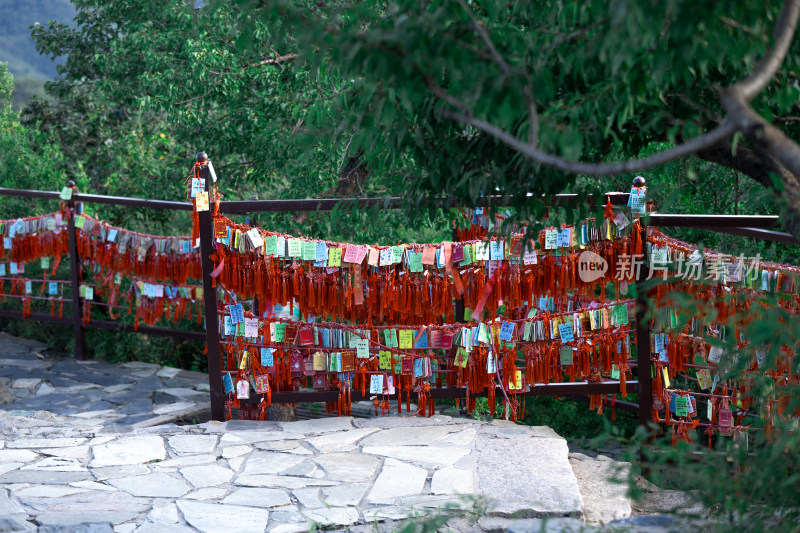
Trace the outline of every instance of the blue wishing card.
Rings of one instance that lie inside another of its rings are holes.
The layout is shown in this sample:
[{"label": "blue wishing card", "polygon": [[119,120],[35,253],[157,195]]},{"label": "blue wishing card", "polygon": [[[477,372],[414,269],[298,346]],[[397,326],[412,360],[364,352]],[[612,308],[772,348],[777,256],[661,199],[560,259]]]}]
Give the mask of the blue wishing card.
[{"label": "blue wishing card", "polygon": [[664,334],[662,333],[656,333],[654,337],[655,347],[655,351],[658,352],[662,352],[664,349]]},{"label": "blue wishing card", "polygon": [[487,362],[487,373],[492,374],[496,373],[497,371],[496,363],[494,355],[492,351],[488,351]]},{"label": "blue wishing card", "polygon": [[490,241],[490,260],[504,260],[504,245],[503,241],[493,240],[495,241]]},{"label": "blue wishing card", "polygon": [[315,257],[317,262],[323,262],[327,261],[328,257],[328,250],[327,246],[325,242],[316,242]]},{"label": "blue wishing card", "polygon": [[234,389],[233,382],[230,374],[226,373],[222,375],[225,392],[228,393],[232,393]]},{"label": "blue wishing card", "polygon": [[557,247],[561,248],[564,247],[570,247],[571,243],[571,230],[568,228],[563,228],[558,232],[557,239]]},{"label": "blue wishing card", "polygon": [[630,193],[628,202],[627,206],[631,208],[632,212],[642,214],[645,212],[645,200],[646,190],[643,186],[642,188],[632,187]]},{"label": "blue wishing card", "polygon": [[274,366],[274,352],[272,348],[265,348],[261,347],[261,365],[266,367],[270,367]]},{"label": "blue wishing card", "polygon": [[413,376],[416,378],[424,376],[424,361],[421,357],[414,360],[413,372]]},{"label": "blue wishing card", "polygon": [[244,323],[244,318],[243,309],[241,304],[234,304],[229,306],[230,315],[231,319],[234,324],[239,323]]},{"label": "blue wishing card", "polygon": [[48,294],[51,295],[56,295],[58,290],[57,287],[57,283],[55,282],[49,282],[48,285]]},{"label": "blue wishing card", "polygon": [[515,324],[512,322],[506,322],[508,321],[502,323],[499,335],[499,339],[505,341],[511,341],[514,332]]},{"label": "blue wishing card", "polygon": [[426,348],[428,347],[427,336],[428,338],[427,333],[423,331],[416,343],[414,344],[414,348]]},{"label": "blue wishing card", "polygon": [[559,324],[558,327],[559,333],[562,343],[566,343],[574,341],[573,333],[572,324],[566,323],[568,324]]},{"label": "blue wishing card", "polygon": [[331,347],[330,344],[330,330],[326,328],[322,328],[324,329],[320,329],[322,342],[323,347]]}]

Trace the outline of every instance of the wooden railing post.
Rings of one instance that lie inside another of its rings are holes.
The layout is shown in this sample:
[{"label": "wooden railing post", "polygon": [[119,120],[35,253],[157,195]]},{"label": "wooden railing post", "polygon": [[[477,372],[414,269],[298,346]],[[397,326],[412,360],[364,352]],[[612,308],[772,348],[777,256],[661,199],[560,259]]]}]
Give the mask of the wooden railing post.
[{"label": "wooden railing post", "polygon": [[[224,407],[225,395],[221,372],[221,363],[219,347],[219,336],[216,289],[211,276],[213,265],[211,255],[214,251],[214,243],[213,222],[211,216],[211,211],[202,211],[198,213],[199,225],[199,235],[202,273],[208,371],[209,377],[211,416],[213,420],[224,421],[225,417]],[[205,180],[205,189],[209,194],[209,205],[213,205],[211,176],[207,165],[199,168],[200,177]],[[205,152],[199,152],[196,157],[196,162],[201,163],[209,161]]]},{"label": "wooden railing post", "polygon": [[72,319],[74,331],[75,345],[75,357],[79,360],[86,360],[86,348],[85,329],[83,324],[82,301],[80,294],[81,277],[80,274],[81,269],[79,256],[77,250],[77,231],[75,225],[75,218],[78,214],[74,194],[77,190],[76,183],[70,179],[65,186],[73,188],[73,195],[67,203],[69,212],[68,223],[68,239],[72,294]]},{"label": "wooden railing post", "polygon": [[[648,425],[651,419],[652,409],[651,374],[651,361],[650,340],[651,334],[650,321],[647,317],[649,306],[649,302],[644,283],[649,276],[650,266],[647,254],[646,238],[647,228],[644,218],[640,218],[640,223],[642,227],[643,251],[643,258],[641,266],[636,273],[636,291],[635,308],[637,343],[638,390],[639,418],[640,425]],[[645,186],[645,178],[638,177],[634,179],[633,185],[639,187]],[[635,264],[635,258],[632,258],[632,264]]]}]

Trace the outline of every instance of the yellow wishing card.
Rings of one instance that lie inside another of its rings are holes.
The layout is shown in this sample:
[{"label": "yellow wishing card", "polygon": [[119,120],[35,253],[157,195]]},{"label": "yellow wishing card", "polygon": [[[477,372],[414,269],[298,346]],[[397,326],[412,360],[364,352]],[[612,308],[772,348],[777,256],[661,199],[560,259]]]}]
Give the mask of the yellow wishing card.
[{"label": "yellow wishing card", "polygon": [[399,347],[402,349],[409,349],[413,348],[414,330],[400,330],[399,335]]},{"label": "yellow wishing card", "polygon": [[318,351],[313,354],[313,369],[316,371],[325,371],[327,366],[327,359],[324,353]]},{"label": "yellow wishing card", "polygon": [[337,267],[341,266],[342,256],[342,252],[341,248],[336,247],[334,248],[329,248],[328,253],[329,251],[328,260],[328,267]]},{"label": "yellow wishing card", "polygon": [[208,192],[202,191],[197,193],[195,200],[196,212],[209,211],[209,203]]}]

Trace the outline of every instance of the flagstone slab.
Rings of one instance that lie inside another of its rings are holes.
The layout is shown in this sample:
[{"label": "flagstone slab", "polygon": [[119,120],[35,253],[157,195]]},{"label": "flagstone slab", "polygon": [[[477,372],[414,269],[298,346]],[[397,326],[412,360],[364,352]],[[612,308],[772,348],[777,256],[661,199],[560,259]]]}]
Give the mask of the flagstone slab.
[{"label": "flagstone slab", "polygon": [[73,487],[82,488],[95,491],[99,490],[112,492],[118,490],[117,488],[104,484],[87,480],[80,481],[69,483],[69,485]]},{"label": "flagstone slab", "polygon": [[431,483],[431,492],[434,494],[472,494],[474,491],[474,472],[450,467],[445,467],[434,472]]},{"label": "flagstone slab", "polygon": [[310,488],[303,488],[292,491],[293,495],[304,509],[313,509],[325,506],[319,499],[320,493],[320,487],[312,487]]},{"label": "flagstone slab", "polygon": [[408,446],[417,445],[427,445],[446,435],[453,433],[461,429],[459,426],[422,426],[418,427],[401,427],[384,429],[364,439],[361,444],[365,446],[402,445]]},{"label": "flagstone slab", "polygon": [[327,480],[292,476],[285,476],[265,474],[263,475],[239,475],[234,480],[234,485],[250,487],[266,487],[273,488],[277,487],[291,489],[297,489],[309,486],[327,486],[336,485],[336,482]]},{"label": "flagstone slab", "polygon": [[168,443],[171,449],[179,455],[194,454],[211,453],[216,446],[218,439],[216,435],[174,435],[168,439]]},{"label": "flagstone slab", "polygon": [[161,502],[154,504],[151,510],[147,515],[147,519],[152,522],[162,524],[174,524],[179,522],[180,520],[176,504],[171,502]]},{"label": "flagstone slab", "polygon": [[[140,526],[135,528],[135,533],[196,533],[196,530],[188,526],[180,524],[150,523],[146,522]],[[117,526],[115,529],[115,533],[122,533]]]},{"label": "flagstone slab", "polygon": [[258,451],[253,451],[246,460],[244,474],[252,475],[255,474],[273,474],[281,472],[305,460],[302,456],[278,452]]},{"label": "flagstone slab", "polygon": [[265,441],[254,443],[254,447],[260,449],[270,451],[281,451],[289,453],[304,455],[313,455],[313,452],[302,446],[302,441],[296,440],[274,440],[270,441]]},{"label": "flagstone slab", "polygon": [[305,434],[309,435],[316,434],[325,433],[333,431],[342,431],[354,429],[352,417],[333,417],[326,418],[306,420],[290,422],[281,422],[280,425],[284,432],[296,434]]},{"label": "flagstone slab", "polygon": [[49,457],[42,460],[22,467],[21,470],[38,470],[45,471],[68,472],[78,472],[87,470],[77,459],[69,458]]},{"label": "flagstone slab", "polygon": [[337,507],[354,507],[358,505],[365,495],[369,487],[369,483],[347,483],[334,487],[325,487],[321,489],[320,500],[326,505]]},{"label": "flagstone slab", "polygon": [[238,457],[249,453],[253,450],[252,447],[245,445],[238,445],[236,446],[232,446],[226,447],[222,449],[222,458],[228,459]]},{"label": "flagstone slab", "polygon": [[467,446],[471,444],[477,434],[477,430],[473,427],[469,427],[459,431],[445,435],[439,438],[435,442],[437,443],[461,446]]},{"label": "flagstone slab", "polygon": [[481,435],[477,444],[480,454],[478,465],[479,491],[489,497],[487,512],[491,515],[520,518],[527,518],[547,516],[570,516],[581,517],[583,513],[583,502],[576,479],[569,462],[567,444],[564,439],[544,438],[511,439],[493,438]]},{"label": "flagstone slab", "polygon": [[372,508],[364,511],[364,518],[367,523],[386,520],[400,520],[412,517],[417,513],[408,508],[404,508],[396,506],[387,506],[385,507]]},{"label": "flagstone slab", "polygon": [[241,467],[246,459],[245,455],[233,458],[227,460],[229,468],[238,473],[241,471]]},{"label": "flagstone slab", "polygon": [[216,455],[210,454],[204,454],[202,455],[187,455],[161,461],[153,464],[153,468],[161,469],[170,468],[176,468],[202,465],[216,462],[217,458]]},{"label": "flagstone slab", "polygon": [[229,482],[233,477],[235,473],[231,470],[217,465],[203,465],[201,466],[194,466],[182,468],[180,470],[181,475],[195,487],[200,488],[218,485]]},{"label": "flagstone slab", "polygon": [[594,459],[578,452],[569,456],[570,465],[574,473],[583,498],[584,508],[584,519],[591,523],[607,523],[614,520],[629,518],[632,514],[631,503],[627,495],[627,480],[630,463]]},{"label": "flagstone slab", "polygon": [[275,525],[270,528],[270,533],[303,533],[307,532],[311,529],[308,525],[301,523],[284,523]]},{"label": "flagstone slab", "polygon": [[222,503],[227,504],[240,505],[244,506],[270,508],[290,505],[291,501],[286,491],[281,489],[249,488],[241,488],[236,490],[228,496],[223,499]]},{"label": "flagstone slab", "polygon": [[135,496],[146,497],[181,497],[192,489],[183,479],[176,478],[165,473],[154,473],[138,476],[111,480],[107,483]]},{"label": "flagstone slab", "polygon": [[51,471],[21,470],[17,469],[0,475],[0,483],[5,484],[23,483],[38,484],[65,484],[83,480],[87,480],[91,478],[91,474],[87,471],[77,472],[65,472]]},{"label": "flagstone slab", "polygon": [[21,438],[8,442],[7,448],[50,448],[73,447],[85,443],[88,439],[80,437],[73,437],[71,438]]},{"label": "flagstone slab", "polygon": [[139,512],[133,511],[128,511],[106,512],[101,511],[99,512],[48,512],[42,513],[36,516],[36,520],[44,526],[49,525],[64,527],[90,523],[106,523],[116,524],[123,523],[138,517]]},{"label": "flagstone slab", "polygon": [[35,451],[41,455],[51,457],[69,458],[81,460],[86,460],[89,456],[90,447],[87,445],[81,445],[81,446],[54,448],[36,449]]},{"label": "flagstone slab", "polygon": [[189,493],[182,498],[186,499],[201,500],[201,501],[210,500],[221,500],[227,493],[227,489],[216,487],[210,487],[206,488],[203,488]]},{"label": "flagstone slab", "polygon": [[360,517],[358,510],[350,507],[324,507],[319,509],[307,510],[303,513],[308,519],[324,528],[331,526],[344,526],[356,523]]},{"label": "flagstone slab", "polygon": [[146,513],[151,507],[151,500],[135,497],[123,491],[116,491],[112,492],[104,491],[89,490],[57,498],[25,498],[18,496],[34,513],[41,512],[50,512],[73,513],[82,512],[88,514],[99,512],[129,512]]},{"label": "flagstone slab", "polygon": [[139,464],[134,465],[126,465],[109,467],[95,468],[91,469],[91,472],[97,481],[101,481],[126,477],[142,475],[150,472],[149,467]]},{"label": "flagstone slab", "polygon": [[238,533],[263,533],[269,521],[269,511],[265,509],[232,505],[202,503],[193,501],[179,500],[177,504],[188,524],[202,532],[215,533],[222,531],[234,530]]},{"label": "flagstone slab", "polygon": [[462,447],[442,446],[437,447],[419,446],[362,446],[363,453],[383,456],[406,461],[427,465],[451,465],[463,457],[469,454],[470,450]]},{"label": "flagstone slab", "polygon": [[[27,515],[27,511],[14,502],[9,499],[8,490],[6,489],[0,489],[0,516],[7,516],[19,514],[23,514]],[[4,531],[1,528],[0,531]]]},{"label": "flagstone slab", "polygon": [[283,475],[287,475],[307,477],[324,477],[324,475],[315,464],[308,461],[304,461],[286,469],[280,472]]},{"label": "flagstone slab", "polygon": [[396,499],[405,496],[420,494],[424,486],[427,476],[427,470],[404,463],[394,459],[386,459],[382,471],[378,476],[367,498],[368,503],[394,503]]},{"label": "flagstone slab", "polygon": [[20,378],[15,380],[12,384],[12,388],[17,389],[29,389],[34,387],[40,383],[42,379],[36,378]]},{"label": "flagstone slab", "polygon": [[313,460],[327,473],[327,478],[333,480],[341,482],[356,482],[371,479],[380,463],[380,459],[373,456],[363,454],[332,453],[317,457]]},{"label": "flagstone slab", "polygon": [[7,449],[0,449],[0,463],[4,463],[21,462],[25,463],[33,461],[39,457],[38,453],[25,449]]},{"label": "flagstone slab", "polygon": [[160,415],[164,415],[192,409],[198,406],[198,404],[191,402],[176,402],[160,405],[152,410],[154,414]]},{"label": "flagstone slab", "polygon": [[105,444],[93,447],[92,452],[94,457],[89,466],[96,467],[136,464],[141,464],[156,460],[163,460],[166,456],[166,451],[163,439],[158,436],[137,436],[124,438]]},{"label": "flagstone slab", "polygon": [[78,488],[65,485],[48,485],[41,484],[35,485],[15,491],[15,496],[23,500],[30,498],[61,498],[82,492],[87,492],[87,489]]},{"label": "flagstone slab", "polygon": [[353,444],[365,437],[378,431],[376,428],[365,428],[363,429],[351,429],[347,431],[329,433],[308,439],[307,442],[322,453],[334,451],[345,446]]},{"label": "flagstone slab", "polygon": [[226,433],[220,438],[219,445],[224,446],[251,444],[265,441],[281,441],[288,437],[281,432],[277,431],[235,431],[237,432]]}]

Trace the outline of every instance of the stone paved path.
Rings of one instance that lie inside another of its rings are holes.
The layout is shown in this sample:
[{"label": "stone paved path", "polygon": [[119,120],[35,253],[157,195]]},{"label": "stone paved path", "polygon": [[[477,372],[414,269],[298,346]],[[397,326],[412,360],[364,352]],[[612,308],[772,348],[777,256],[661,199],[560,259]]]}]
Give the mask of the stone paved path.
[{"label": "stone paved path", "polygon": [[[402,526],[409,517],[430,515],[451,508],[447,531],[594,531],[598,528],[582,521],[605,522],[615,530],[644,531],[675,529],[668,517],[629,517],[632,509],[623,491],[606,480],[614,471],[610,462],[569,453],[566,441],[547,427],[526,427],[503,421],[488,423],[439,415],[432,418],[384,417],[360,420],[348,417],[288,422],[230,421],[181,426],[161,423],[166,417],[192,409],[205,408],[205,376],[148,365],[113,365],[49,360],[36,355],[42,346],[3,335],[0,339],[0,376],[13,398],[0,413],[0,531],[122,532],[245,531],[303,532],[316,527],[354,531],[389,531]],[[658,523],[640,523],[643,519],[662,520]]]},{"label": "stone paved path", "polygon": [[57,414],[82,419],[88,424],[93,424],[145,427],[168,422],[200,412],[208,407],[208,376],[202,373],[185,371],[147,363],[133,362],[117,365],[94,361],[77,362],[73,359],[44,357],[41,352],[46,347],[38,342],[16,338],[0,332],[0,403],[4,409],[24,415],[44,409]]}]

